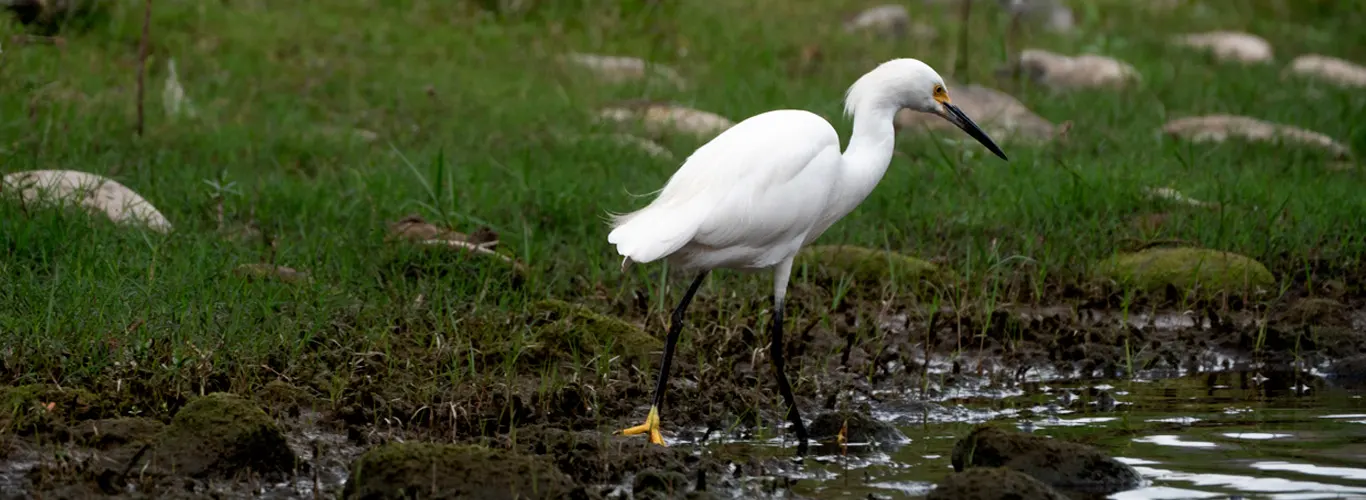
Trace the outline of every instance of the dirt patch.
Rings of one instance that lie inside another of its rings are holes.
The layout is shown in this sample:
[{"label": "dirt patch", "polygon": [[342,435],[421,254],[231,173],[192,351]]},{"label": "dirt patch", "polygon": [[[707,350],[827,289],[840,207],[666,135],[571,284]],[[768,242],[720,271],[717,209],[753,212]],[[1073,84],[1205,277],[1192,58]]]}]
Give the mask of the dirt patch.
[{"label": "dirt patch", "polygon": [[568,477],[542,457],[524,455],[477,446],[427,443],[392,443],[369,450],[352,465],[350,477],[342,495],[345,499],[460,498],[508,498],[548,499],[555,498],[585,499],[589,497],[582,487],[574,487]]}]

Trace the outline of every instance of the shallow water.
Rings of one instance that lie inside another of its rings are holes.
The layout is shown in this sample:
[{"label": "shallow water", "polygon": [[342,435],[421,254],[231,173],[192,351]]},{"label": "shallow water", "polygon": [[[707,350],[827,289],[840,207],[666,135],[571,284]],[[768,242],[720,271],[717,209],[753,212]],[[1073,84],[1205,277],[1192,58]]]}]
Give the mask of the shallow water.
[{"label": "shallow water", "polygon": [[[1147,479],[1145,487],[1109,495],[1109,499],[1242,498],[1310,499],[1327,498],[1366,498],[1366,390],[1333,387],[1312,376],[1236,371],[1128,381],[1084,382],[1047,381],[1027,383],[1013,390],[958,391],[933,401],[942,406],[913,414],[874,406],[876,417],[895,422],[908,441],[899,445],[849,445],[846,450],[827,445],[815,450],[795,476],[803,478],[791,487],[796,495],[822,498],[922,498],[939,478],[953,472],[950,459],[954,443],[976,423],[987,421],[1012,425],[1023,431],[1090,443],[1131,465]],[[732,442],[710,448],[726,453],[791,455],[791,444]]]}]

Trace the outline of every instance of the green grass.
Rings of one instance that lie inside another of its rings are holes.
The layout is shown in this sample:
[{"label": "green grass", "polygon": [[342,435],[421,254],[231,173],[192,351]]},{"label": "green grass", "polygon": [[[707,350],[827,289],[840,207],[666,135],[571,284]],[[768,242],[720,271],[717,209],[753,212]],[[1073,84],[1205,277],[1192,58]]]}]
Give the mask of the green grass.
[{"label": "green grass", "polygon": [[[876,2],[827,1],[597,2],[545,2],[533,13],[493,17],[471,2],[342,0],[280,4],[252,1],[156,3],[153,19],[145,134],[134,137],[134,83],[141,2],[114,2],[105,23],[66,33],[64,46],[11,43],[21,26],[0,22],[0,172],[61,168],[112,176],[150,200],[177,228],[170,236],[131,230],[72,213],[0,204],[0,383],[54,382],[109,387],[120,377],[137,377],[157,392],[247,391],[281,375],[340,390],[360,377],[309,368],[321,348],[381,353],[388,369],[457,385],[473,375],[506,374],[495,347],[530,335],[518,317],[532,301],[554,296],[641,320],[632,293],[647,289],[653,310],[644,325],[656,335],[666,316],[656,264],[621,275],[602,216],[639,207],[678,165],[608,143],[561,141],[557,135],[609,130],[590,121],[595,105],[638,97],[670,100],[739,119],[773,108],[803,108],[825,115],[846,138],[851,124],[840,116],[842,92],[858,76],[889,57],[918,57],[949,75],[958,55],[953,9],[912,3],[913,18],[937,25],[940,37],[926,41],[879,41],[841,32],[838,17]],[[1095,263],[1137,240],[1178,239],[1258,258],[1285,280],[1320,262],[1357,262],[1366,248],[1366,200],[1359,171],[1329,171],[1326,156],[1290,146],[1190,144],[1161,137],[1157,128],[1171,117],[1232,112],[1321,131],[1366,152],[1366,94],[1306,79],[1282,79],[1279,72],[1297,53],[1320,52],[1366,63],[1365,12],[1350,2],[1227,1],[1160,14],[1118,1],[1077,9],[1078,33],[1069,36],[1028,29],[1023,44],[1068,53],[1092,49],[1131,62],[1146,82],[1133,90],[1061,92],[995,82],[990,74],[1003,59],[1006,18],[993,4],[974,9],[969,73],[952,79],[1008,89],[1046,119],[1074,124],[1063,148],[1003,143],[1011,162],[999,162],[977,147],[951,148],[931,138],[902,133],[890,172],[866,202],[819,241],[885,248],[945,263],[973,285],[950,300],[999,302],[1011,282],[1040,299],[1045,286],[1079,280]],[[491,271],[395,279],[413,257],[385,241],[385,224],[413,211],[468,232],[487,224],[529,269],[525,286],[512,287]],[[635,55],[674,65],[694,85],[687,91],[652,85],[605,86],[552,62],[565,50]],[[759,329],[771,284],[768,277],[721,273],[698,299],[717,313],[693,317],[698,335],[742,325]],[[1278,61],[1264,65],[1227,64],[1164,43],[1169,34],[1215,29],[1248,29],[1272,41]],[[247,282],[231,275],[235,265],[271,259],[312,274],[313,284]],[[161,90],[170,56],[200,115],[172,121],[162,113]],[[214,182],[235,188],[220,195],[227,224],[255,222],[275,244],[225,239],[218,233]],[[1225,207],[1222,211],[1188,208],[1144,198],[1147,186],[1167,186]],[[791,73],[803,46],[815,43],[824,51],[821,66],[803,75]],[[1131,216],[1170,211],[1172,219],[1155,235],[1132,228]],[[681,159],[702,142],[678,135],[660,140]],[[816,300],[790,315],[804,324],[825,314]],[[373,131],[375,142],[349,140],[326,129]],[[799,270],[796,293],[816,293]],[[580,360],[587,373],[603,360]],[[899,301],[940,299],[900,294]]]}]

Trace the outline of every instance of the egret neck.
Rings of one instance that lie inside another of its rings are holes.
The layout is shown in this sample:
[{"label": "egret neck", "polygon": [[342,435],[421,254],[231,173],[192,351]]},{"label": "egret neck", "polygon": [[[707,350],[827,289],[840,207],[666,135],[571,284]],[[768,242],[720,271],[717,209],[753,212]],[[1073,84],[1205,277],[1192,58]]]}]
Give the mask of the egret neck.
[{"label": "egret neck", "polygon": [[844,174],[837,189],[836,217],[841,217],[849,213],[869,195],[887,171],[894,150],[895,134],[893,119],[901,107],[882,103],[880,99],[870,99],[857,106],[853,113],[854,124],[848,145],[842,155]]}]

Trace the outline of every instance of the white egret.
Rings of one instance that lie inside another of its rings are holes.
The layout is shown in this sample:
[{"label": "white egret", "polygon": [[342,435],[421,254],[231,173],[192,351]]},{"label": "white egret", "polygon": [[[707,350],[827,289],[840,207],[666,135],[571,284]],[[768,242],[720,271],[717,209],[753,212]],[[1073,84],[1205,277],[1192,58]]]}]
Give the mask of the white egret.
[{"label": "white egret", "polygon": [[844,111],[854,122],[849,146],[841,153],[839,135],[828,121],[809,111],[785,109],[756,114],[725,131],[692,153],[648,206],[627,214],[613,215],[608,240],[623,257],[623,272],[632,262],[647,263],[666,257],[671,266],[698,273],[673,313],[651,408],[644,424],[620,431],[627,435],[647,433],[651,442],[663,445],[659,413],[685,310],[706,276],[714,269],[774,270],[774,285],[770,351],[776,379],[798,441],[798,454],[806,453],[807,434],[785,373],[782,334],[784,300],[794,260],[799,250],[860,204],[884,175],[894,151],[894,116],[901,108],[938,115],[955,124],[1003,160],[1008,159],[995,143],[951,101],[942,78],[928,65],[916,59],[904,58],[887,61],[858,79],[846,92]]}]

